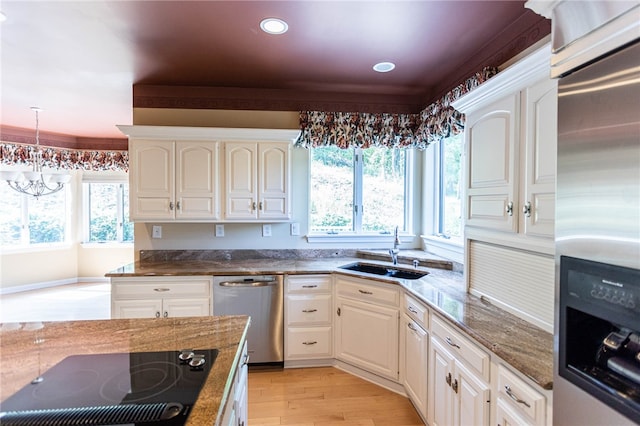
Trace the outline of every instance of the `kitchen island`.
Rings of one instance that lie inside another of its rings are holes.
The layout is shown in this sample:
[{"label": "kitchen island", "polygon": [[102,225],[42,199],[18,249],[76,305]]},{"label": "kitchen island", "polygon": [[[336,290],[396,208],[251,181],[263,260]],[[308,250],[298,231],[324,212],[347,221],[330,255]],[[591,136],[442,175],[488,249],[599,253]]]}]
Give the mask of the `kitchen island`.
[{"label": "kitchen island", "polygon": [[55,322],[9,323],[0,324],[0,399],[3,401],[70,355],[127,353],[136,352],[176,351],[176,355],[183,349],[218,349],[218,354],[187,420],[186,426],[215,425],[220,423],[227,400],[231,397],[232,378],[242,360],[241,355],[250,321],[248,316],[196,317],[195,318],[131,319]]}]

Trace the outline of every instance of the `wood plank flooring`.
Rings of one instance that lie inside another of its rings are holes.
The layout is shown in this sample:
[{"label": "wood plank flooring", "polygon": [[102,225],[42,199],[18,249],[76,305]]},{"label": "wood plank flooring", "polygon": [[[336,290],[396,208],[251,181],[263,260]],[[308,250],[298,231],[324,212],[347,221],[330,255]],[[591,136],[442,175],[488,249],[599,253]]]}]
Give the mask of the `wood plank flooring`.
[{"label": "wood plank flooring", "polygon": [[248,393],[249,405],[248,422],[250,426],[271,425],[323,426],[413,426],[424,425],[411,403],[407,398],[333,367],[274,370],[250,370],[248,381]]}]

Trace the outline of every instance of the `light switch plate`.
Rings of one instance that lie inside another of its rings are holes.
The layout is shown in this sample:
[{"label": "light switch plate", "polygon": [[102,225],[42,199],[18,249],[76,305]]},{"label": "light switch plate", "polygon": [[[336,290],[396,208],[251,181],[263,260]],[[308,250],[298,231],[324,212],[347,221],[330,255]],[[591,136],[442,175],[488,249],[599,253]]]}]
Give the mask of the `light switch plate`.
[{"label": "light switch plate", "polygon": [[271,237],[272,235],[271,225],[267,224],[263,224],[265,225],[262,225],[262,236],[265,237]]},{"label": "light switch plate", "polygon": [[299,236],[300,234],[300,224],[298,223],[291,223],[290,228],[290,232],[292,236]]},{"label": "light switch plate", "polygon": [[152,226],[152,238],[158,239],[162,238],[162,226],[157,225],[153,225],[155,226]]},{"label": "light switch plate", "polygon": [[224,237],[224,225],[220,224],[216,224],[215,227],[215,236],[218,237]]}]

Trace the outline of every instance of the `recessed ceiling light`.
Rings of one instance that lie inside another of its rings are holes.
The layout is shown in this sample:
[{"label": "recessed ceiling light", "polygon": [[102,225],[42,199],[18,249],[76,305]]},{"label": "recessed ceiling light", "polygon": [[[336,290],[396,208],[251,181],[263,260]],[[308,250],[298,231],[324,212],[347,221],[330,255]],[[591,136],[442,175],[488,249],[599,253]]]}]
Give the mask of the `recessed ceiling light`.
[{"label": "recessed ceiling light", "polygon": [[383,73],[392,71],[395,67],[395,64],[391,62],[382,62],[375,64],[372,68],[377,72]]},{"label": "recessed ceiling light", "polygon": [[7,17],[6,16],[3,12],[0,11],[0,22],[2,22],[6,21]]},{"label": "recessed ceiling light", "polygon": [[280,19],[276,18],[267,18],[262,20],[260,24],[260,28],[265,32],[269,34],[281,34],[285,33],[288,29],[288,24],[284,21]]}]

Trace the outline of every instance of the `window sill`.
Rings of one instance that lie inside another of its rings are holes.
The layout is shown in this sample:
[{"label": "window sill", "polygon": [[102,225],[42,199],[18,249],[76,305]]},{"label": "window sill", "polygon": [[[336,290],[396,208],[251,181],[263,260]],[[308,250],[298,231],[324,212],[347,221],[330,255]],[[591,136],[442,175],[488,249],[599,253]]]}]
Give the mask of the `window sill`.
[{"label": "window sill", "polygon": [[[393,240],[394,238],[392,234],[355,234],[344,233],[342,234],[310,234],[305,237],[309,243],[329,243],[333,242],[346,243],[384,243],[393,244]],[[407,242],[412,241],[414,235],[406,234],[401,234],[399,237],[402,243],[404,238]]]},{"label": "window sill", "polygon": [[134,244],[131,242],[87,242],[79,244],[84,249],[96,249],[111,248],[115,249],[128,248],[133,248]]},{"label": "window sill", "polygon": [[31,253],[53,251],[57,251],[68,250],[72,248],[72,244],[64,243],[57,244],[40,244],[27,246],[3,247],[1,253],[2,255],[19,254]]},{"label": "window sill", "polygon": [[461,264],[464,264],[464,245],[462,240],[453,240],[431,235],[420,235],[423,242],[425,251],[435,254]]}]

